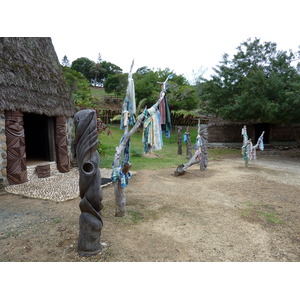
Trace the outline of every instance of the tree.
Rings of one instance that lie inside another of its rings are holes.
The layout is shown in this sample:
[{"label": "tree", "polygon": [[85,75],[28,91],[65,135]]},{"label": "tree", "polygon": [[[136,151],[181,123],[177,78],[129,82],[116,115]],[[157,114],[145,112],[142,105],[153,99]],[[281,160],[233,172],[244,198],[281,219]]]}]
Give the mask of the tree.
[{"label": "tree", "polygon": [[104,88],[106,92],[110,93],[114,93],[120,96],[125,94],[127,85],[127,80],[128,74],[125,73],[125,74],[108,75],[104,83]]},{"label": "tree", "polygon": [[194,87],[186,84],[181,86],[177,85],[171,85],[171,91],[169,96],[168,97],[169,106],[171,110],[195,110],[199,105],[199,100],[198,98]]},{"label": "tree", "polygon": [[295,61],[299,60],[300,55],[300,51],[295,53],[277,50],[277,43],[267,42],[261,43],[259,38],[255,38],[253,42],[250,38],[236,49],[238,50],[230,61],[228,53],[223,55],[223,59],[218,66],[214,69],[215,73],[210,80],[204,80],[198,84],[198,88],[200,95],[201,106],[205,108],[207,112],[216,114],[216,115],[228,120],[239,121],[260,121],[272,123],[285,123],[292,129],[292,124],[299,123],[300,117],[300,63],[295,67]]},{"label": "tree", "polygon": [[67,83],[73,96],[76,108],[78,110],[85,108],[92,108],[93,106],[92,99],[92,95],[91,91],[89,87],[89,83],[87,80],[81,73],[74,70],[70,68],[65,66],[66,67],[62,67]]},{"label": "tree", "polygon": [[84,57],[82,57],[73,61],[71,65],[71,69],[72,69],[83,74],[84,77],[90,82],[94,77],[94,75],[92,71],[92,67],[94,67],[95,63],[89,59]]},{"label": "tree", "polygon": [[106,61],[102,61],[101,63],[101,67],[106,70],[106,77],[107,79],[108,75],[113,75],[120,74],[122,73],[122,69],[118,66],[110,62]]},{"label": "tree", "polygon": [[97,63],[101,63],[103,60],[100,52],[99,51],[98,56]]},{"label": "tree", "polygon": [[101,63],[96,63],[91,67],[90,71],[93,77],[92,82],[94,83],[94,87],[98,83],[102,85],[103,85],[104,82],[107,76],[107,72],[106,69],[103,68]]},{"label": "tree", "polygon": [[152,106],[157,100],[157,95],[160,91],[161,87],[159,83],[163,81],[169,74],[174,74],[174,76],[169,84],[170,88],[167,99],[171,110],[192,110],[197,108],[199,104],[199,100],[196,93],[195,88],[189,84],[186,78],[182,75],[176,75],[174,72],[167,68],[163,70],[160,69],[156,71],[154,71],[145,66],[138,69],[134,75],[136,96],[138,104],[143,99],[143,105]]},{"label": "tree", "polygon": [[68,67],[70,67],[70,63],[66,55],[65,55],[62,60],[62,65]]}]

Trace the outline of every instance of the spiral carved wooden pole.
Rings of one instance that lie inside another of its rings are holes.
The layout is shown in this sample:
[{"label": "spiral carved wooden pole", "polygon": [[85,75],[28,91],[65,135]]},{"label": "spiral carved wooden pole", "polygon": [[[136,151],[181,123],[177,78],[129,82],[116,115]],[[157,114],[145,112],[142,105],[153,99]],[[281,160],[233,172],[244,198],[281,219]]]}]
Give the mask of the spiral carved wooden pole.
[{"label": "spiral carved wooden pole", "polygon": [[83,110],[76,113],[74,118],[76,141],[76,150],[79,172],[79,187],[81,200],[79,205],[81,212],[79,223],[78,255],[87,256],[95,255],[101,252],[100,236],[103,225],[101,213],[103,206],[101,202],[103,197],[101,185],[101,178],[99,166],[100,158],[97,149],[98,145],[97,122],[96,114],[94,110]]}]

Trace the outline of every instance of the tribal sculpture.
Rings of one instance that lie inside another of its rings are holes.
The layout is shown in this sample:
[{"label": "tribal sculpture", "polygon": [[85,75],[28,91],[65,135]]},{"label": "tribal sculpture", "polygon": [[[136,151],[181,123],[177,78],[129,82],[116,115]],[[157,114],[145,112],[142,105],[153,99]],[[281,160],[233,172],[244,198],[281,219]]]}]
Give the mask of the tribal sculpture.
[{"label": "tribal sculpture", "polygon": [[100,236],[103,224],[101,213],[103,206],[101,202],[103,197],[101,185],[101,178],[99,166],[100,158],[97,150],[98,144],[97,123],[96,112],[93,110],[83,110],[76,113],[74,118],[75,128],[76,153],[77,157],[79,172],[79,187],[81,200],[79,205],[81,212],[79,223],[79,227],[78,254],[82,256],[89,256],[97,254],[101,252]]},{"label": "tribal sculpture", "polygon": [[62,116],[56,118],[56,146],[57,166],[58,170],[63,173],[68,172],[69,172],[70,168],[69,167],[68,146],[67,134],[66,125],[66,117]]},{"label": "tribal sculpture", "polygon": [[7,149],[7,177],[9,184],[18,184],[23,183],[27,181],[26,157],[25,148],[25,139],[24,128],[23,113],[19,111],[6,111],[5,116],[5,129]]}]

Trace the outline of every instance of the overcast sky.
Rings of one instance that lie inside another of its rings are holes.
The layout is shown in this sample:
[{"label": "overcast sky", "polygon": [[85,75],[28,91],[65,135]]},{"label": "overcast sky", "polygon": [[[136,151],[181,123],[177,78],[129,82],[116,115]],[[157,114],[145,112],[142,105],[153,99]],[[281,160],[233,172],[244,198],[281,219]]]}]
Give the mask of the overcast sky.
[{"label": "overcast sky", "polygon": [[300,44],[299,34],[300,22],[297,0],[276,1],[262,0],[245,1],[241,0],[187,0],[175,1],[153,0],[149,1],[135,0],[113,0],[99,1],[90,0],[74,2],[64,1],[58,1],[56,5],[47,6],[40,4],[46,2],[30,0],[26,1],[10,1],[3,9],[8,12],[14,10],[14,18],[9,14],[2,14],[0,20],[1,30],[4,36],[51,36],[60,62],[65,54],[71,62],[80,57],[86,57],[97,62],[99,52],[103,59],[113,63],[122,68],[123,72],[128,72],[133,58],[135,59],[134,71],[138,68],[144,66],[151,68],[169,68],[177,74],[182,74],[192,80],[192,73],[206,70],[206,78],[212,73],[211,68],[218,64],[224,53],[232,54],[236,52],[236,47],[249,38],[261,37],[261,41],[269,41],[277,43],[278,49],[297,51]]}]

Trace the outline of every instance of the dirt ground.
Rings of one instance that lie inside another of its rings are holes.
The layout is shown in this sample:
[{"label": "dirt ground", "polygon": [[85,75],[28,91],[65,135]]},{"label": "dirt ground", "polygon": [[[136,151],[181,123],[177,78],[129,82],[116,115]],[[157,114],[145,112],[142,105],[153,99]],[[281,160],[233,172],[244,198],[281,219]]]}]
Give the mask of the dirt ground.
[{"label": "dirt ground", "polygon": [[63,262],[72,261],[95,262],[277,262],[300,262],[300,148],[293,151],[276,151],[270,150],[258,153],[257,161],[251,161],[246,169],[240,156],[232,156],[209,162],[208,169],[201,173],[198,166],[191,167],[185,175],[177,177],[173,175],[176,168],[138,171],[131,179],[126,191],[127,201],[127,217],[119,218],[114,217],[113,185],[104,188],[103,211],[104,226],[101,237],[103,249],[101,254],[90,257],[80,257],[77,253],[77,244],[79,229],[79,198],[59,203],[45,200],[28,198],[5,193],[0,196],[0,261],[15,261]]}]

